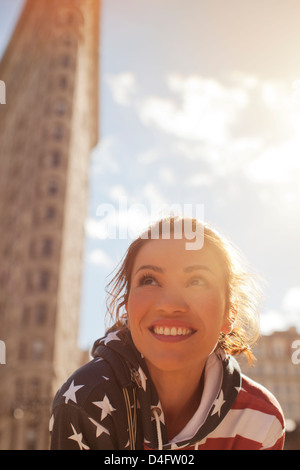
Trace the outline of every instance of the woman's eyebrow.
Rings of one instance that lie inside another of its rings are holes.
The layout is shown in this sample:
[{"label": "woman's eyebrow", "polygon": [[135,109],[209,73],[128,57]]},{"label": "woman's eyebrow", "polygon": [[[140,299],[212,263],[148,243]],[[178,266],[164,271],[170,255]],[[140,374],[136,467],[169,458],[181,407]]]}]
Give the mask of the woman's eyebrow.
[{"label": "woman's eyebrow", "polygon": [[[204,265],[192,265],[184,268],[183,270],[185,273],[189,273],[196,270],[204,270],[211,271],[211,270],[208,266]],[[164,271],[161,267],[154,265],[143,265],[139,267],[135,273],[136,275],[140,270],[145,269],[150,269],[156,272],[163,273]]]},{"label": "woman's eyebrow", "polygon": [[204,265],[190,265],[192,266],[188,266],[182,270],[184,270],[184,272],[189,273],[196,270],[206,270],[211,272],[211,270],[208,266]]},{"label": "woman's eyebrow", "polygon": [[164,271],[163,269],[157,266],[153,265],[143,265],[139,267],[135,273],[136,275],[140,270],[145,269],[150,269],[160,273],[163,273]]}]

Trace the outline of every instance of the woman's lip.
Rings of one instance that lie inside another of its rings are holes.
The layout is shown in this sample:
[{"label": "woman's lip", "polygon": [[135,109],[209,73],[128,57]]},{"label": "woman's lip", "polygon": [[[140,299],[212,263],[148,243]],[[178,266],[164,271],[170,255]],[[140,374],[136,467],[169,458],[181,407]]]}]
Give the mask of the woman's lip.
[{"label": "woman's lip", "polygon": [[192,329],[188,328],[183,328],[181,327],[177,328],[173,327],[173,329],[168,327],[163,328],[161,327],[156,327],[154,328],[149,328],[150,333],[158,340],[164,342],[172,343],[176,342],[180,342],[188,339],[191,338],[196,331]]},{"label": "woman's lip", "polygon": [[155,337],[163,339],[177,338],[178,339],[185,339],[193,335],[196,331],[195,329],[183,322],[176,322],[159,322],[155,323],[149,327],[149,330]]},{"label": "woman's lip", "polygon": [[184,321],[168,319],[164,320],[162,320],[154,321],[149,327],[149,329],[152,329],[157,327],[170,328],[174,327],[177,328],[185,328],[190,329],[195,331],[195,329],[188,323]]}]

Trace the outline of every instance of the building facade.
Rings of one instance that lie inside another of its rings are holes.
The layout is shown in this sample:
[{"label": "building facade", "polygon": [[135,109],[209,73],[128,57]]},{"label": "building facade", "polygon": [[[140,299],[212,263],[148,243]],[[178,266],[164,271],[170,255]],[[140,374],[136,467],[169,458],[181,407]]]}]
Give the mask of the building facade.
[{"label": "building facade", "polygon": [[0,64],[0,78],[6,85],[6,104],[0,105],[0,339],[6,346],[6,363],[0,365],[0,449],[47,449],[49,437],[48,429],[50,408],[54,393],[70,374],[80,363],[80,352],[77,345],[79,320],[84,226],[88,196],[89,153],[98,142],[99,38],[100,0],[27,0],[15,30]]},{"label": "building facade", "polygon": [[300,335],[294,327],[286,331],[275,332],[271,335],[261,336],[257,344],[253,350],[256,360],[252,367],[248,367],[244,361],[241,361],[242,371],[254,380],[263,385],[274,394],[281,406],[285,417],[287,427],[286,440],[286,448],[289,446],[294,449],[300,449],[300,442],[299,438],[300,426]]}]

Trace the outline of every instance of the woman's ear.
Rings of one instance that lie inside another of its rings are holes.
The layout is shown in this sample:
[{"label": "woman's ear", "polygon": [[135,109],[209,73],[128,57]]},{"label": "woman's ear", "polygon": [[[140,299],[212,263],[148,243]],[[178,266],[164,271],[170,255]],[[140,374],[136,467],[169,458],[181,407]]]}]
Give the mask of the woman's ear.
[{"label": "woman's ear", "polygon": [[235,319],[237,315],[237,308],[235,305],[231,305],[233,306],[229,307],[225,314],[224,319],[223,326],[222,324],[221,332],[225,334],[228,334],[232,332]]}]

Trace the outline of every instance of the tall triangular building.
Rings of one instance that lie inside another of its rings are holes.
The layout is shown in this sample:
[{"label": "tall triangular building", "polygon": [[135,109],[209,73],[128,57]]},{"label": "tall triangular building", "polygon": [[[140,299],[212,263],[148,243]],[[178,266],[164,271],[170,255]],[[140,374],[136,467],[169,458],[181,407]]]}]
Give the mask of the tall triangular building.
[{"label": "tall triangular building", "polygon": [[84,224],[87,209],[89,156],[98,139],[98,93],[100,0],[28,0],[0,65],[0,78],[5,84],[6,104],[0,104],[0,339],[6,347],[6,364],[0,364],[0,449],[48,449],[50,408],[54,393],[70,374],[81,363],[78,342]]}]

